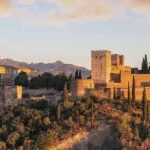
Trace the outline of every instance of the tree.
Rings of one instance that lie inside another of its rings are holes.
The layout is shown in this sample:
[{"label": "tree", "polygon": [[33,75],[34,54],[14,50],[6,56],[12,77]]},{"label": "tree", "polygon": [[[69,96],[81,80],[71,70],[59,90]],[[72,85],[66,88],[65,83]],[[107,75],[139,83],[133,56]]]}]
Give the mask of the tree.
[{"label": "tree", "polygon": [[57,109],[57,121],[60,121],[61,115],[61,106],[62,105],[58,104]]},{"label": "tree", "polygon": [[135,87],[136,89],[135,84],[135,76],[133,76],[132,89],[132,106],[135,102]]},{"label": "tree", "polygon": [[145,63],[145,59],[143,57],[142,65],[141,69],[142,67],[142,73],[144,73]]},{"label": "tree", "polygon": [[46,72],[42,75],[45,83],[46,88],[49,89],[53,87],[54,83],[54,76],[50,73]]},{"label": "tree", "polygon": [[51,122],[49,117],[47,115],[45,118],[44,116],[43,123],[45,127],[46,125],[46,127],[50,125]]},{"label": "tree", "polygon": [[147,120],[150,121],[150,102],[148,100],[147,103]]},{"label": "tree", "polygon": [[142,100],[142,104],[143,114],[143,121],[147,120],[147,99],[146,92],[146,88],[144,87]]},{"label": "tree", "polygon": [[132,130],[129,124],[129,116],[127,113],[123,115],[121,119],[121,121],[118,127],[118,130],[121,136],[120,139],[121,145],[123,146],[127,145],[132,138]]},{"label": "tree", "polygon": [[77,78],[82,79],[82,74],[80,69],[79,73],[79,77]]},{"label": "tree", "polygon": [[15,79],[15,85],[20,85],[24,87],[28,87],[29,85],[28,75],[24,72],[20,72],[19,74]]},{"label": "tree", "polygon": [[79,78],[79,74],[78,70],[76,70],[75,75],[75,79],[78,79]]},{"label": "tree", "polygon": [[113,98],[116,99],[116,88],[114,86],[114,93]]},{"label": "tree", "polygon": [[11,146],[15,146],[16,142],[20,139],[20,134],[18,132],[14,132],[10,134],[7,138],[7,144]]},{"label": "tree", "polygon": [[130,89],[130,85],[128,81],[128,112],[130,110],[131,104]]},{"label": "tree", "polygon": [[0,150],[6,150],[6,143],[2,141],[0,141]]},{"label": "tree", "polygon": [[57,133],[53,130],[49,130],[46,132],[42,132],[37,136],[35,144],[33,149],[45,150],[49,148],[49,147],[53,147],[55,145],[55,141],[57,137]]},{"label": "tree", "polygon": [[64,88],[63,96],[64,102],[68,102],[69,101],[69,97],[68,92],[67,83],[65,83]]},{"label": "tree", "polygon": [[146,53],[145,55],[145,64],[144,62],[145,73],[149,72],[148,71],[148,61]]},{"label": "tree", "polygon": [[142,66],[142,73],[148,73],[149,68],[148,65],[148,59],[146,53],[144,59],[143,57]]},{"label": "tree", "polygon": [[93,111],[94,107],[94,98],[95,97],[91,96],[91,126],[93,126],[94,116],[94,111],[93,113],[94,109]]},{"label": "tree", "polygon": [[40,78],[39,77],[35,77],[31,79],[30,84],[30,88],[33,89],[39,89],[41,85],[40,82]]}]

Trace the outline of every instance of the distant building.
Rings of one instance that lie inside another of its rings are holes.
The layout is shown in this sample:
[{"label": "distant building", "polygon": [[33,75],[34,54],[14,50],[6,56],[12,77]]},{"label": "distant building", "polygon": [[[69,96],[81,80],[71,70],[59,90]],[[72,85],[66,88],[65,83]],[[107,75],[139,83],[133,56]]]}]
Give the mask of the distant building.
[{"label": "distant building", "polygon": [[1,107],[6,107],[10,105],[18,105],[18,101],[22,99],[22,87],[20,86],[3,86],[5,87],[0,87],[0,107],[3,108]]},{"label": "distant building", "polygon": [[30,81],[33,77],[39,76],[38,75],[38,70],[32,68],[20,66],[16,66],[15,68],[17,69],[18,74],[21,72],[25,72],[28,76]]},{"label": "distant building", "polygon": [[14,84],[14,80],[18,74],[17,69],[15,67],[9,66],[0,65],[0,86],[6,86],[4,85],[9,86],[13,86]]}]

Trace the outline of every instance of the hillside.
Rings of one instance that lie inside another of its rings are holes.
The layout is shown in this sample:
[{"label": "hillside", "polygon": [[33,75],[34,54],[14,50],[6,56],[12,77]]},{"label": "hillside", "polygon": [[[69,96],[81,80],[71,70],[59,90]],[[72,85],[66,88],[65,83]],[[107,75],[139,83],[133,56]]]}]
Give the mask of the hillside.
[{"label": "hillside", "polygon": [[47,72],[49,72],[55,75],[59,73],[60,72],[66,72],[64,73],[69,74],[73,73],[73,75],[76,69],[81,70],[84,77],[89,77],[90,75],[90,70],[88,70],[88,69],[84,67],[78,66],[71,64],[66,64],[60,61],[57,61],[53,63],[41,63],[43,62],[37,63],[29,63],[17,61],[10,59],[0,59],[0,64],[3,65],[17,66],[21,66],[34,68],[38,70],[39,70],[40,73]]}]

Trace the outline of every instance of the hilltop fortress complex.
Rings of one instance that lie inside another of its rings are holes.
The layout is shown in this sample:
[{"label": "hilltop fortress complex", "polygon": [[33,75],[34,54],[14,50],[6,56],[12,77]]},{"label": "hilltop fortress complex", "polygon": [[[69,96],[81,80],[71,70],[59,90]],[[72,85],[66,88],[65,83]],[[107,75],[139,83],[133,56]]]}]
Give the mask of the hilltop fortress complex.
[{"label": "hilltop fortress complex", "polygon": [[98,51],[92,51],[91,54],[91,79],[84,79],[76,80],[72,81],[71,87],[71,91],[72,99],[75,100],[84,96],[92,95],[97,97],[100,98],[107,98],[112,99],[114,94],[114,89],[116,89],[115,93],[118,98],[127,98],[128,94],[128,81],[130,85],[130,93],[132,93],[132,87],[133,77],[135,78],[136,90],[136,100],[142,100],[143,91],[143,87],[146,86],[147,98],[150,99],[150,74],[142,74],[137,71],[136,73],[132,73],[131,68],[132,67],[126,66],[125,65],[125,59],[123,55],[113,54],[111,54],[111,51],[105,50],[102,50]]}]

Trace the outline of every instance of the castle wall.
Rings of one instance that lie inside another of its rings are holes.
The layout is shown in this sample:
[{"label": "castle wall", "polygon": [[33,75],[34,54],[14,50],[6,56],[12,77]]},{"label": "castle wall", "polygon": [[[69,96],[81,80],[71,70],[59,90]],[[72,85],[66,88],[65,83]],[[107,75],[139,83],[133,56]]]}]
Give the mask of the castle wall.
[{"label": "castle wall", "polygon": [[4,86],[6,87],[1,87],[0,90],[0,107],[6,107],[10,105],[17,105],[18,103],[18,101],[21,97],[22,99],[22,87],[18,86]]},{"label": "castle wall", "polygon": [[132,85],[133,77],[134,76],[135,77],[135,81],[136,87],[146,86],[150,86],[150,74],[135,74],[121,73],[121,84],[124,86],[128,84],[129,81],[130,85]]},{"label": "castle wall", "polygon": [[5,86],[4,91],[5,104],[5,108],[6,107],[10,105],[17,105],[18,104],[17,97],[17,91],[16,87],[8,87],[10,86],[6,87]]},{"label": "castle wall", "polygon": [[121,72],[125,73],[123,72],[130,73],[131,73],[131,68],[127,66],[123,66],[119,65],[120,66],[112,66],[112,68],[111,73],[116,74],[120,74]]},{"label": "castle wall", "polygon": [[[90,94],[98,98],[103,99],[113,99],[114,97],[114,88],[110,88],[112,89],[103,89],[99,90],[93,89],[95,90],[91,90]],[[122,99],[127,99],[128,97],[128,88],[120,88],[122,89],[116,88],[116,97],[118,97]],[[138,87],[140,88],[136,88],[135,93],[136,97],[136,101],[142,102],[143,90],[145,89],[142,87]],[[150,87],[146,87],[146,90],[147,100],[150,101]],[[131,93],[130,97],[132,98],[132,87],[130,87],[130,95]]]},{"label": "castle wall", "polygon": [[91,90],[91,95],[95,96],[96,98],[103,99],[110,99],[111,98],[111,94],[108,88],[107,90],[102,89],[96,90],[98,89],[93,89],[95,90]]},{"label": "castle wall", "polygon": [[[128,98],[128,88],[123,88],[121,89],[116,89],[116,96],[121,98],[126,99]],[[136,100],[141,102],[142,100],[143,92],[144,88],[142,87],[138,87],[137,89],[136,87],[135,94],[135,98]],[[146,87],[146,90],[147,100],[150,100],[150,87]],[[132,98],[132,87],[130,87],[130,95],[131,93],[130,97]],[[113,95],[111,95],[111,98],[113,98]],[[114,89],[111,90],[114,91]]]},{"label": "castle wall", "polygon": [[114,83],[119,83],[120,81],[120,74],[111,74],[111,81],[116,82]]},{"label": "castle wall", "polygon": [[74,100],[75,100],[81,97],[86,96],[90,93],[87,92],[92,89],[94,89],[94,81],[89,79],[86,79],[82,80],[73,80],[71,84],[71,99]]},{"label": "castle wall", "polygon": [[18,86],[16,87],[17,89],[17,98],[18,100],[22,99],[22,96],[23,90],[22,86]]}]

